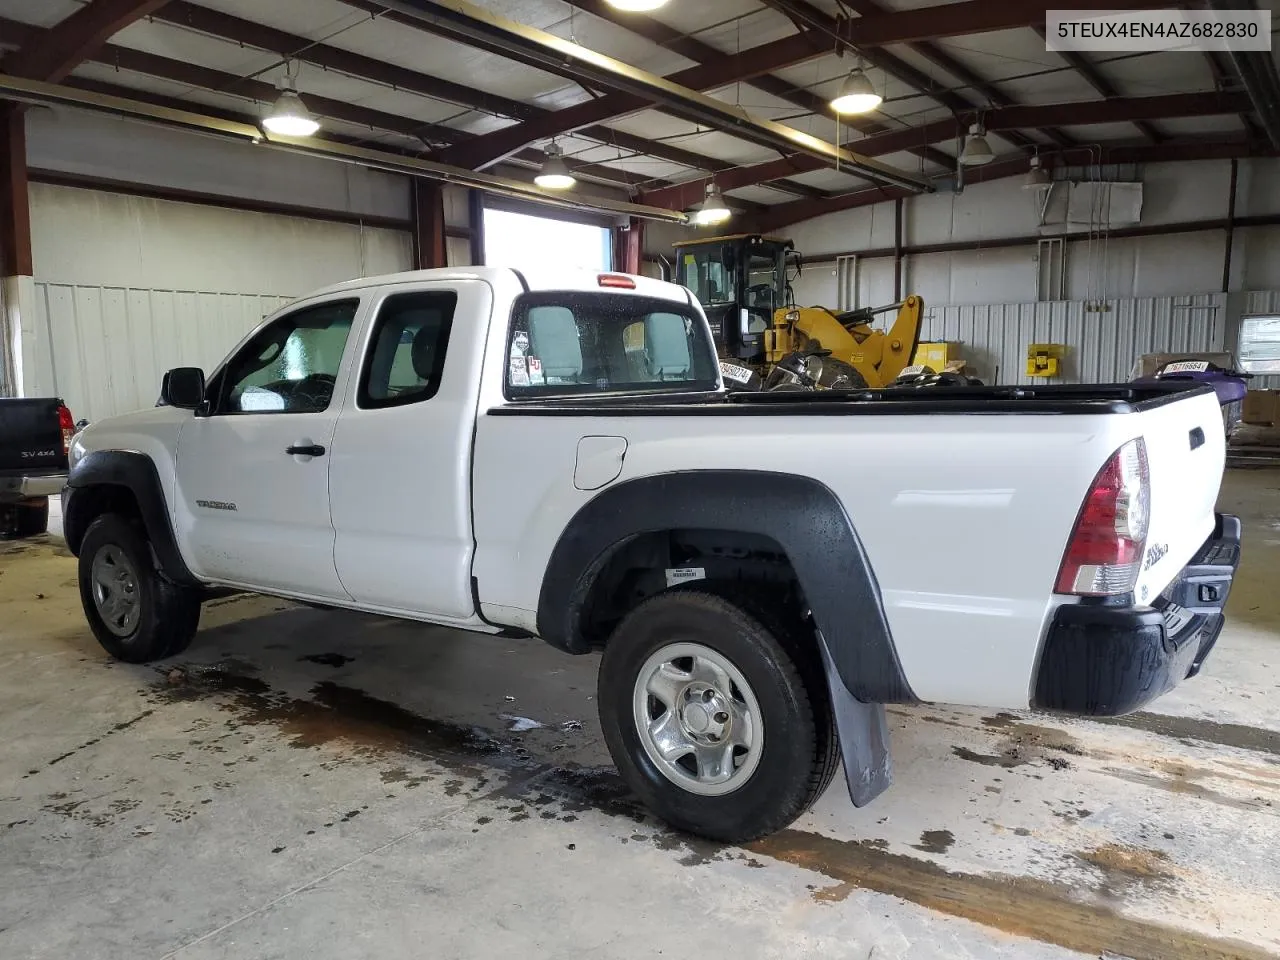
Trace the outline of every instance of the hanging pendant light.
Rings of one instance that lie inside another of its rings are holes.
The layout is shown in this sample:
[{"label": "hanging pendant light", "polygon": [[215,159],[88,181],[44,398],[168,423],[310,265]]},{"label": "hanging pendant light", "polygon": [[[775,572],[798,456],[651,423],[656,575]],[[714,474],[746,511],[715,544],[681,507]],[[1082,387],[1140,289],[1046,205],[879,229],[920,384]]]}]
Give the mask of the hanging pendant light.
[{"label": "hanging pendant light", "polygon": [[709,226],[722,224],[731,218],[732,213],[726,204],[720,189],[715,183],[707,185],[705,199],[694,214],[694,220],[698,225]]},{"label": "hanging pendant light", "polygon": [[830,102],[831,107],[837,114],[863,114],[879,108],[884,98],[875,90],[863,69],[860,66],[849,73],[843,82],[837,94]]},{"label": "hanging pendant light", "polygon": [[545,189],[556,190],[566,190],[574,187],[577,181],[568,168],[563,158],[563,149],[553,140],[545,149],[546,159],[539,172],[534,179],[536,185]]},{"label": "hanging pendant light", "polygon": [[658,9],[666,4],[669,0],[607,0],[609,5],[619,10],[629,12],[646,12]]},{"label": "hanging pendant light", "polygon": [[297,91],[296,81],[290,64],[286,64],[286,73],[277,83],[280,94],[271,109],[262,121],[262,125],[267,131],[285,136],[308,137],[315,134],[320,126],[303,101]]},{"label": "hanging pendant light", "polygon": [[1052,178],[1049,172],[1043,167],[1040,156],[1036,155],[1031,158],[1029,169],[1023,181],[1023,188],[1029,190],[1051,185]]},{"label": "hanging pendant light", "polygon": [[985,131],[981,123],[976,123],[971,126],[962,151],[959,157],[959,163],[965,166],[979,166],[991,162],[994,158],[994,154],[986,138]]}]

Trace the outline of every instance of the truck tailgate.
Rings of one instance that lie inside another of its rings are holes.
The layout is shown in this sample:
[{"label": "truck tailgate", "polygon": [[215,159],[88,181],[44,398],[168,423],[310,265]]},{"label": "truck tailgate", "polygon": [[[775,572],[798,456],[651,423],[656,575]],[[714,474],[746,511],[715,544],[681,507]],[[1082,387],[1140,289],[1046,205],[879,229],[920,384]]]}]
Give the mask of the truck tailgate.
[{"label": "truck tailgate", "polygon": [[1225,438],[1220,406],[1214,393],[1209,392],[1183,396],[1138,414],[1147,451],[1151,486],[1151,513],[1147,545],[1136,589],[1137,600],[1150,603],[1174,579],[1215,529],[1215,508],[1225,462]]},{"label": "truck tailgate", "polygon": [[61,401],[55,398],[34,399],[0,399],[0,472],[9,473],[48,474],[66,470],[67,466],[59,416]]}]

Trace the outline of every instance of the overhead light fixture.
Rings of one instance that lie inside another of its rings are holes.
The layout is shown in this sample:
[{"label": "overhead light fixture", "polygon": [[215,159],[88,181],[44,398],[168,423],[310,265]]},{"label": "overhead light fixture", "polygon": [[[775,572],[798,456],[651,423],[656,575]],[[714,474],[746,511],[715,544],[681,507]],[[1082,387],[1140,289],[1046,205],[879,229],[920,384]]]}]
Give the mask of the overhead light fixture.
[{"label": "overhead light fixture", "polygon": [[981,123],[976,123],[971,126],[961,153],[959,157],[959,164],[966,166],[979,166],[991,162],[994,158],[994,154],[986,138],[985,131]]},{"label": "overhead light fixture", "polygon": [[1048,170],[1043,167],[1040,156],[1036,155],[1031,158],[1030,167],[1024,179],[1023,184],[1023,189],[1034,189],[1051,185],[1052,178]]},{"label": "overhead light fixture", "polygon": [[859,67],[849,73],[843,82],[835,98],[830,101],[830,105],[837,114],[863,114],[879,108],[884,98],[875,90],[863,69]]},{"label": "overhead light fixture", "polygon": [[666,4],[669,0],[607,0],[608,4],[617,9],[628,12],[646,12],[658,9]]},{"label": "overhead light fixture", "polygon": [[568,168],[563,158],[563,151],[556,141],[552,141],[545,150],[546,160],[534,180],[536,185],[545,189],[556,190],[566,190],[574,187],[577,181]]},{"label": "overhead light fixture", "polygon": [[290,66],[286,64],[286,73],[278,82],[277,86],[281,92],[271,109],[262,122],[263,127],[269,132],[291,137],[308,137],[315,134],[320,126],[306,106],[297,91],[296,80],[292,74]]},{"label": "overhead light fixture", "polygon": [[713,182],[707,186],[705,199],[694,214],[694,220],[697,225],[707,226],[722,224],[731,218],[732,213],[725,202],[720,188]]}]

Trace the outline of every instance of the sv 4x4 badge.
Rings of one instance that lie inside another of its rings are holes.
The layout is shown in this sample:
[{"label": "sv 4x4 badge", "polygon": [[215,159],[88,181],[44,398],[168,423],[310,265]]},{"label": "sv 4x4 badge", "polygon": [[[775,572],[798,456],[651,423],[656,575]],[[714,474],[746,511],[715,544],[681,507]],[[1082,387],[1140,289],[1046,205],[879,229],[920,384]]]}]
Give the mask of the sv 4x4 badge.
[{"label": "sv 4x4 badge", "polygon": [[1158,543],[1152,545],[1148,551],[1143,567],[1144,571],[1148,570],[1158,563],[1168,553],[1168,544]]}]

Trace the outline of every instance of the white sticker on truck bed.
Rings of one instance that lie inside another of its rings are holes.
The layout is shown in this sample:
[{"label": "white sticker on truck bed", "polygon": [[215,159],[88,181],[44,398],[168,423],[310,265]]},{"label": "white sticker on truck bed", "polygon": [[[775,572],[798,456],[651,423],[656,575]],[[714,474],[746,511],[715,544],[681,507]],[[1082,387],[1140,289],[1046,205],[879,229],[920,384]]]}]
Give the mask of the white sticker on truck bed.
[{"label": "white sticker on truck bed", "polygon": [[690,582],[705,579],[705,568],[691,567],[689,568],[669,568],[665,570],[667,588],[669,588],[681,583]]},{"label": "white sticker on truck bed", "polygon": [[752,370],[737,365],[721,361],[720,366],[723,377],[745,385],[750,381],[752,374]]}]

